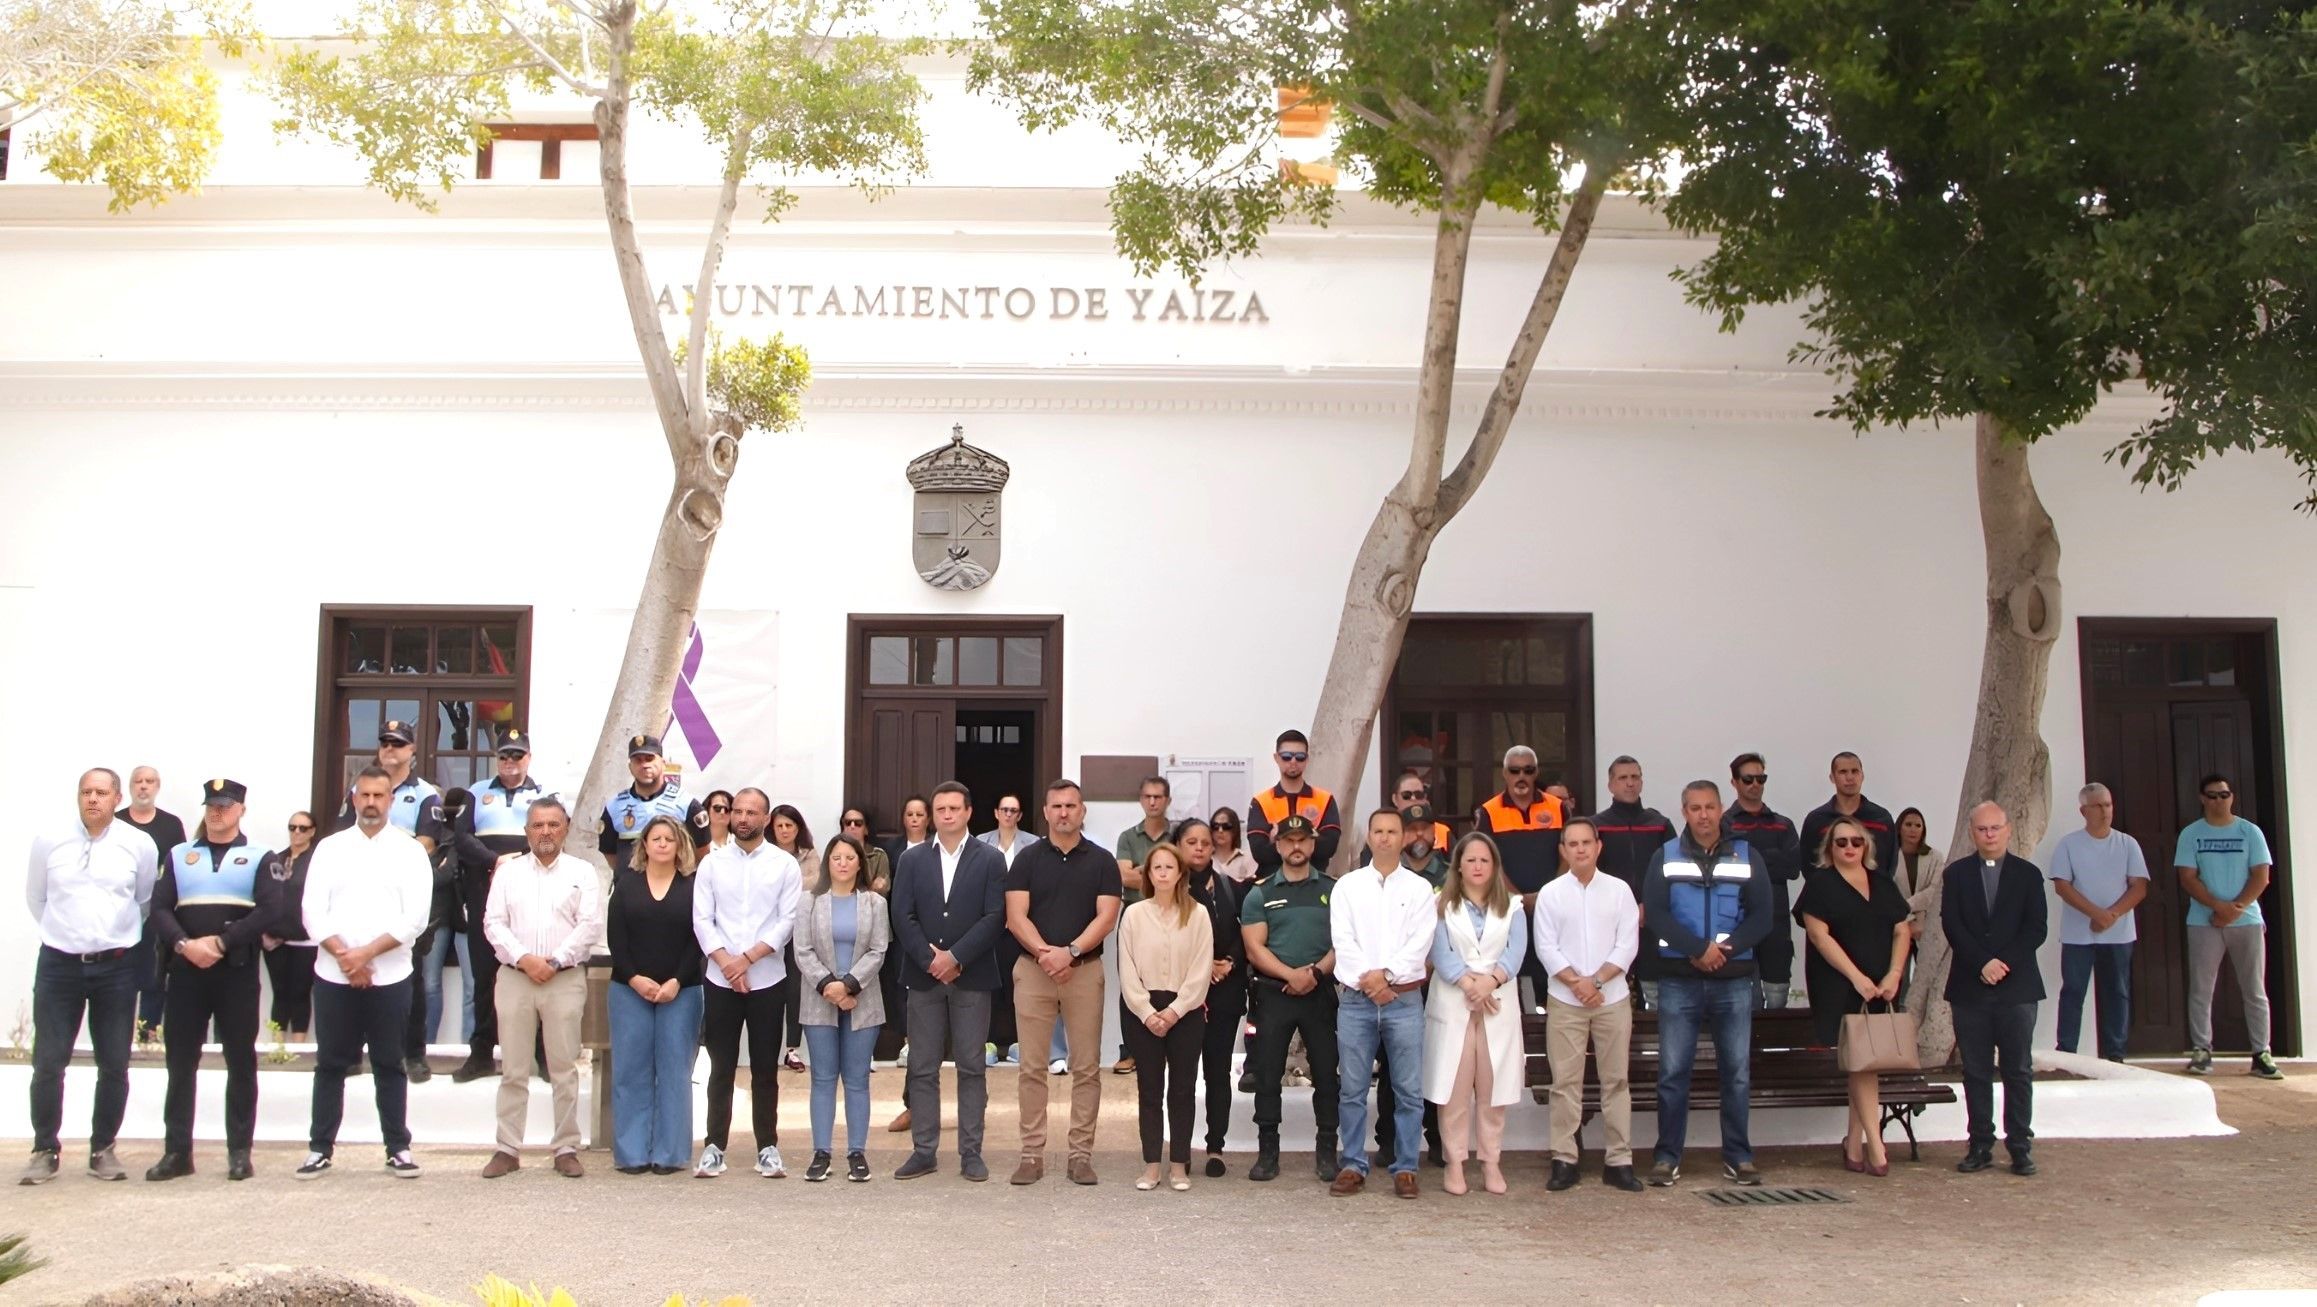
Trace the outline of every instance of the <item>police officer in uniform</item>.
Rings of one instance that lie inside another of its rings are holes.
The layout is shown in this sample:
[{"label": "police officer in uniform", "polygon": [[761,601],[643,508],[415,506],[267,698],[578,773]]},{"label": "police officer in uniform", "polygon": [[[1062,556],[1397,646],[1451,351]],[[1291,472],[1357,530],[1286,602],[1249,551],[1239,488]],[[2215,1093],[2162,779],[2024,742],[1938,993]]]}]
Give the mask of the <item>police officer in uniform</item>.
[{"label": "police officer in uniform", "polygon": [[[415,767],[416,729],[408,722],[390,719],[379,728],[376,762],[395,780],[388,811],[388,822],[416,838],[434,866],[434,891],[427,928],[411,946],[414,968],[423,975],[426,955],[437,930],[453,914],[452,869],[440,789],[418,774]],[[405,1071],[410,1082],[423,1083],[433,1075],[423,1055],[433,1032],[426,1030],[425,1007],[422,994],[411,1006],[406,1035]],[[336,830],[351,829],[356,822],[351,789],[337,820]]]},{"label": "police officer in uniform", "polygon": [[1248,1179],[1265,1182],[1277,1178],[1283,1078],[1289,1042],[1300,1031],[1309,1060],[1316,1131],[1315,1169],[1322,1180],[1332,1180],[1337,1172],[1338,1074],[1335,991],[1329,897],[1334,882],[1312,864],[1319,830],[1310,816],[1297,812],[1281,817],[1271,830],[1271,843],[1282,863],[1277,871],[1250,887],[1241,907],[1242,936],[1253,975],[1251,989],[1262,997],[1255,1007],[1256,1033],[1250,1047],[1259,1153]]},{"label": "police officer in uniform", "polygon": [[[497,1036],[495,1003],[479,976],[496,971],[484,960],[494,957],[483,929],[489,890],[498,863],[528,851],[526,824],[530,804],[549,795],[528,773],[532,739],[518,727],[511,727],[499,737],[495,778],[469,793],[454,789],[446,797],[446,810],[457,861],[459,891],[464,910],[470,958],[479,971],[469,1058],[452,1072],[453,1082],[464,1083],[496,1074],[492,1053]],[[534,1064],[545,1067],[543,1057]]]},{"label": "police officer in uniform", "polygon": [[148,1181],[164,1181],[193,1174],[192,1131],[203,1042],[214,1020],[227,1070],[226,1129],[230,1180],[249,1179],[257,1096],[257,1054],[262,937],[284,929],[299,909],[288,897],[289,866],[276,850],[252,842],[240,830],[247,790],[240,782],[220,778],[208,781],[203,788],[204,812],[196,835],[168,851],[153,891],[150,916],[158,946],[169,956],[163,1027],[167,1066],[164,1154],[145,1174]]},{"label": "police officer in uniform", "polygon": [[698,800],[683,797],[678,779],[666,773],[660,738],[646,734],[632,735],[629,747],[629,767],[635,784],[613,795],[602,810],[598,850],[613,871],[629,866],[635,840],[653,818],[665,814],[693,833],[696,847],[706,847],[708,828],[707,814]]}]

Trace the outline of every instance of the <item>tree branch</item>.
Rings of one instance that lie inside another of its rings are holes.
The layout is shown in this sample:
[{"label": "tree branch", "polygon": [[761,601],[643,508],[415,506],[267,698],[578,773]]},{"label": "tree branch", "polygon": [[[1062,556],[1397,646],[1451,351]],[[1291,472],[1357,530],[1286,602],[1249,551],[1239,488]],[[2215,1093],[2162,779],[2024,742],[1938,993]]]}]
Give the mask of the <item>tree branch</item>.
[{"label": "tree branch", "polygon": [[1487,474],[1501,448],[1595,220],[1613,168],[1607,163],[1588,162],[1584,181],[1572,201],[1554,251],[1471,442],[1452,473],[1442,480],[1437,506],[1440,522],[1452,518],[1469,500]]},{"label": "tree branch", "polygon": [[633,213],[627,174],[627,136],[630,108],[628,58],[633,48],[635,8],[624,0],[609,17],[606,28],[608,75],[606,93],[596,104],[595,117],[599,132],[600,180],[617,271],[648,384],[671,454],[680,469],[690,453],[691,421],[682,383],[677,375],[645,267]]},{"label": "tree branch", "polygon": [[706,414],[705,377],[707,365],[707,337],[715,276],[723,255],[730,225],[736,209],[739,188],[747,170],[747,161],[758,126],[752,121],[737,127],[729,143],[725,171],[694,292],[687,337],[685,396],[691,413]]},{"label": "tree branch", "polygon": [[[589,82],[574,74],[523,27],[499,0],[491,0],[491,7],[511,34],[529,49],[545,67],[575,93],[600,100],[610,93],[608,86]],[[632,37],[632,14],[628,29]]]},{"label": "tree branch", "polygon": [[1471,164],[1461,154],[1443,163],[1442,206],[1436,221],[1434,258],[1420,368],[1416,419],[1409,465],[1396,494],[1419,515],[1419,525],[1430,527],[1432,506],[1437,499],[1454,382],[1464,286],[1478,197],[1463,195]]}]

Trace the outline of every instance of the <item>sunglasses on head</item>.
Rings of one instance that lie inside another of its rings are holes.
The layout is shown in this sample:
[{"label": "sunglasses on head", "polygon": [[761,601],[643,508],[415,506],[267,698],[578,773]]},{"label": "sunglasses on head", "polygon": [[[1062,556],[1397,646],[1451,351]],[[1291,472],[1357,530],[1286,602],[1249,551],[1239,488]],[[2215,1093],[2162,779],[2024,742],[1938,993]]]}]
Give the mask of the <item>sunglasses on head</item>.
[{"label": "sunglasses on head", "polygon": [[1868,842],[1865,838],[1854,836],[1837,836],[1832,841],[1833,846],[1839,848],[1863,848]]},{"label": "sunglasses on head", "polygon": [[1308,760],[1308,752],[1302,751],[1281,751],[1276,755],[1279,760],[1287,762],[1303,762]]}]

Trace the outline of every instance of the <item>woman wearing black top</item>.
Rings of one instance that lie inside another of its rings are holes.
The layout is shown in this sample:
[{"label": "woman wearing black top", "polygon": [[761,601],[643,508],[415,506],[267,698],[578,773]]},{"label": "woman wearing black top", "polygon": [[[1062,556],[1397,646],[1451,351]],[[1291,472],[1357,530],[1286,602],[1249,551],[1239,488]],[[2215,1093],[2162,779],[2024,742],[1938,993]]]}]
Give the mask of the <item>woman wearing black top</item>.
[{"label": "woman wearing black top", "polygon": [[1211,1178],[1225,1175],[1224,1151],[1232,1105],[1231,1061],[1246,1008],[1249,974],[1240,927],[1240,889],[1214,865],[1214,840],[1209,824],[1194,817],[1181,822],[1171,837],[1184,855],[1186,884],[1213,921],[1214,959],[1206,1002],[1207,1020],[1201,1053],[1206,1105],[1206,1176]]},{"label": "woman wearing black top", "polygon": [[686,1167],[692,1144],[691,1073],[699,1043],[703,1005],[703,960],[693,925],[694,843],[675,819],[654,817],[637,840],[631,868],[615,872],[606,915],[612,978],[607,997],[613,1071],[614,1162],[620,1173],[670,1175]]},{"label": "woman wearing black top", "polygon": [[[1881,1002],[1896,1010],[1911,940],[1908,903],[1890,876],[1876,873],[1872,838],[1856,819],[1841,816],[1826,828],[1816,855],[1818,865],[1808,873],[1792,913],[1805,924],[1811,948],[1806,960],[1805,979],[1819,1043],[1832,1045],[1838,1040],[1843,1016],[1863,1010],[1868,1002]],[[1888,1160],[1880,1135],[1878,1073],[1867,1071],[1848,1076],[1849,1119],[1842,1151],[1847,1170],[1887,1176]],[[1861,1155],[1851,1151],[1854,1138],[1862,1147]]]},{"label": "woman wearing black top", "polygon": [[299,910],[316,837],[316,824],[310,812],[297,811],[288,819],[289,847],[281,852],[283,862],[290,872],[287,900],[292,909],[275,926],[276,932],[262,935],[266,972],[272,987],[270,1019],[288,1040],[305,1042],[311,1025],[315,957],[319,947],[307,938]]}]

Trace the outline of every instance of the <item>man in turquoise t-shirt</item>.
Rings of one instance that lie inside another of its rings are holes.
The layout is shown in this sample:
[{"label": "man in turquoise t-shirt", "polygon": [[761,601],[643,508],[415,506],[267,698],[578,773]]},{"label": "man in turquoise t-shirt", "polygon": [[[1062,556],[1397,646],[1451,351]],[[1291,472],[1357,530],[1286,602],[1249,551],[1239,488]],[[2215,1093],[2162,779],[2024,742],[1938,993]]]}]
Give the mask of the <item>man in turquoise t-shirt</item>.
[{"label": "man in turquoise t-shirt", "polygon": [[2198,784],[2204,817],[2182,830],[2173,862],[2189,898],[2187,933],[2189,976],[2188,1012],[2191,1046],[2188,1071],[2208,1075],[2212,1066],[2211,1004],[2221,962],[2225,955],[2243,997],[2247,1034],[2253,1050],[2251,1074],[2267,1079],[2283,1079],[2269,1048],[2270,1020],[2265,984],[2265,932],[2258,900],[2271,878],[2271,855],[2263,832],[2253,823],[2233,816],[2234,791],[2228,777],[2215,773]]}]

